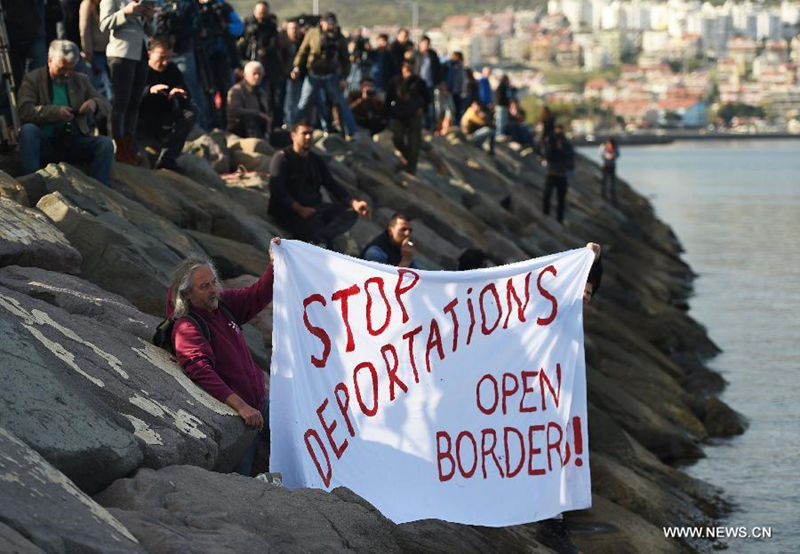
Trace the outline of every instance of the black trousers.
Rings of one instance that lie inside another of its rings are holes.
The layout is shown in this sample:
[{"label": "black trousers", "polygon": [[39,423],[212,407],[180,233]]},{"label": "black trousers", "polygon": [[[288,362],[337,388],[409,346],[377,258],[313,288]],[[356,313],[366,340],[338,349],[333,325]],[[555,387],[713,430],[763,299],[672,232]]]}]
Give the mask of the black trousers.
[{"label": "black trousers", "polygon": [[356,223],[358,216],[351,208],[337,204],[322,203],[314,207],[318,211],[311,217],[305,220],[292,211],[279,214],[273,214],[278,223],[291,233],[295,238],[314,243],[321,243],[330,248],[334,239],[338,236],[348,231]]},{"label": "black trousers", "polygon": [[195,123],[197,115],[194,111],[176,106],[172,113],[152,114],[143,114],[140,126],[140,135],[147,141],[156,142],[160,150],[164,151],[161,156],[164,160],[175,161],[182,151],[187,137]]},{"label": "black trousers", "polygon": [[602,169],[602,187],[601,191],[603,198],[607,198],[608,193],[610,188],[610,198],[615,205],[617,201],[616,192],[615,166],[606,167],[605,165]]},{"label": "black trousers", "polygon": [[545,188],[543,202],[543,211],[546,215],[550,213],[552,191],[556,188],[557,194],[557,220],[563,223],[564,216],[566,195],[568,184],[566,176],[547,175],[545,184]]}]

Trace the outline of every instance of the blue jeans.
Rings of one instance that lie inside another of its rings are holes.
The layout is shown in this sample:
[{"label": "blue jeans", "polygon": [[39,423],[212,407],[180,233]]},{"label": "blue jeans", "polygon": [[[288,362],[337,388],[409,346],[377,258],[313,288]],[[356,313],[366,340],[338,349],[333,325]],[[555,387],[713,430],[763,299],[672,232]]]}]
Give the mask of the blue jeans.
[{"label": "blue jeans", "polygon": [[264,422],[264,428],[258,434],[246,452],[242,459],[232,472],[247,476],[251,476],[252,468],[258,448],[259,443],[263,442],[269,445],[269,398],[266,396],[262,410],[262,414]]},{"label": "blue jeans", "polygon": [[294,123],[298,120],[298,106],[300,98],[303,81],[287,79],[286,84],[286,89],[284,103],[284,121],[290,129]]},{"label": "blue jeans", "polygon": [[173,56],[172,60],[177,66],[181,72],[186,83],[191,100],[195,106],[196,119],[196,123],[202,130],[209,130],[208,124],[206,96],[200,83],[197,76],[198,74],[196,60],[194,51],[191,49],[182,54]]},{"label": "blue jeans", "polygon": [[90,63],[91,67],[91,71],[89,77],[92,84],[98,93],[110,100],[112,99],[112,86],[109,73],[106,54],[103,52],[94,52]]},{"label": "blue jeans", "polygon": [[490,149],[490,153],[494,155],[495,135],[495,130],[490,127],[486,126],[478,129],[468,137],[471,143],[481,148],[486,142],[489,142]]},{"label": "blue jeans", "polygon": [[48,163],[61,161],[74,162],[90,162],[89,175],[110,188],[111,183],[110,174],[114,151],[112,141],[106,136],[88,136],[77,134],[64,134],[62,138],[56,139],[44,135],[41,128],[33,124],[23,124],[19,135],[20,155],[20,167],[22,175],[35,172]]},{"label": "blue jeans", "polygon": [[495,106],[495,126],[497,134],[506,134],[507,132],[506,127],[508,122],[509,116],[509,112],[508,107],[504,106]]},{"label": "blue jeans", "polygon": [[308,118],[308,110],[312,101],[316,103],[322,122],[322,128],[326,131],[331,131],[333,126],[331,113],[326,100],[339,106],[345,133],[351,136],[356,134],[356,125],[354,117],[339,86],[339,77],[335,74],[317,76],[309,74],[304,80],[298,104],[298,113],[300,117]]}]

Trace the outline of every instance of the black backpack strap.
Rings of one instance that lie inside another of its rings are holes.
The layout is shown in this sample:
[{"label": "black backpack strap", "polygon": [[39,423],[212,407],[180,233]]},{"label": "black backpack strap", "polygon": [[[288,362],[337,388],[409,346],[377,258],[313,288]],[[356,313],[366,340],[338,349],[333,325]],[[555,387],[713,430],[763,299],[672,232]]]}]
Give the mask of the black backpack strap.
[{"label": "black backpack strap", "polygon": [[204,319],[197,314],[191,311],[188,311],[185,317],[188,317],[200,331],[206,340],[211,344],[211,331]]}]

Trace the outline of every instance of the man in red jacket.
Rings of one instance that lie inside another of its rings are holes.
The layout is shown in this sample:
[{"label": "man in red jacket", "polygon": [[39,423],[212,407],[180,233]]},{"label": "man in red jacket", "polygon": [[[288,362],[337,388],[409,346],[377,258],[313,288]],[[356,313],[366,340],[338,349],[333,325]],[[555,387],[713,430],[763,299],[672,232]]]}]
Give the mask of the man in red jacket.
[{"label": "man in red jacket", "polygon": [[[187,375],[199,386],[215,398],[233,408],[248,426],[258,429],[259,435],[234,471],[250,476],[259,441],[267,441],[268,400],[264,372],[253,361],[241,327],[267,306],[272,301],[274,273],[271,263],[257,282],[245,288],[223,290],[214,265],[210,260],[190,256],[176,268],[169,294],[167,317],[175,321],[172,338],[177,359]],[[207,323],[209,338],[188,315],[190,311]]]}]

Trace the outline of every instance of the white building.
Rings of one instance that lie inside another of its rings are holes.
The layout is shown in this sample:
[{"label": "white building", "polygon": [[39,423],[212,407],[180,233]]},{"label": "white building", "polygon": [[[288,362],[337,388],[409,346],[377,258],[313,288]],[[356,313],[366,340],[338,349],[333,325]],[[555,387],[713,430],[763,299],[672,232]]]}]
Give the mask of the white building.
[{"label": "white building", "polygon": [[779,13],[770,11],[761,11],[757,17],[757,28],[756,39],[758,40],[765,39],[769,41],[773,41],[780,40],[782,33],[782,25]]}]

